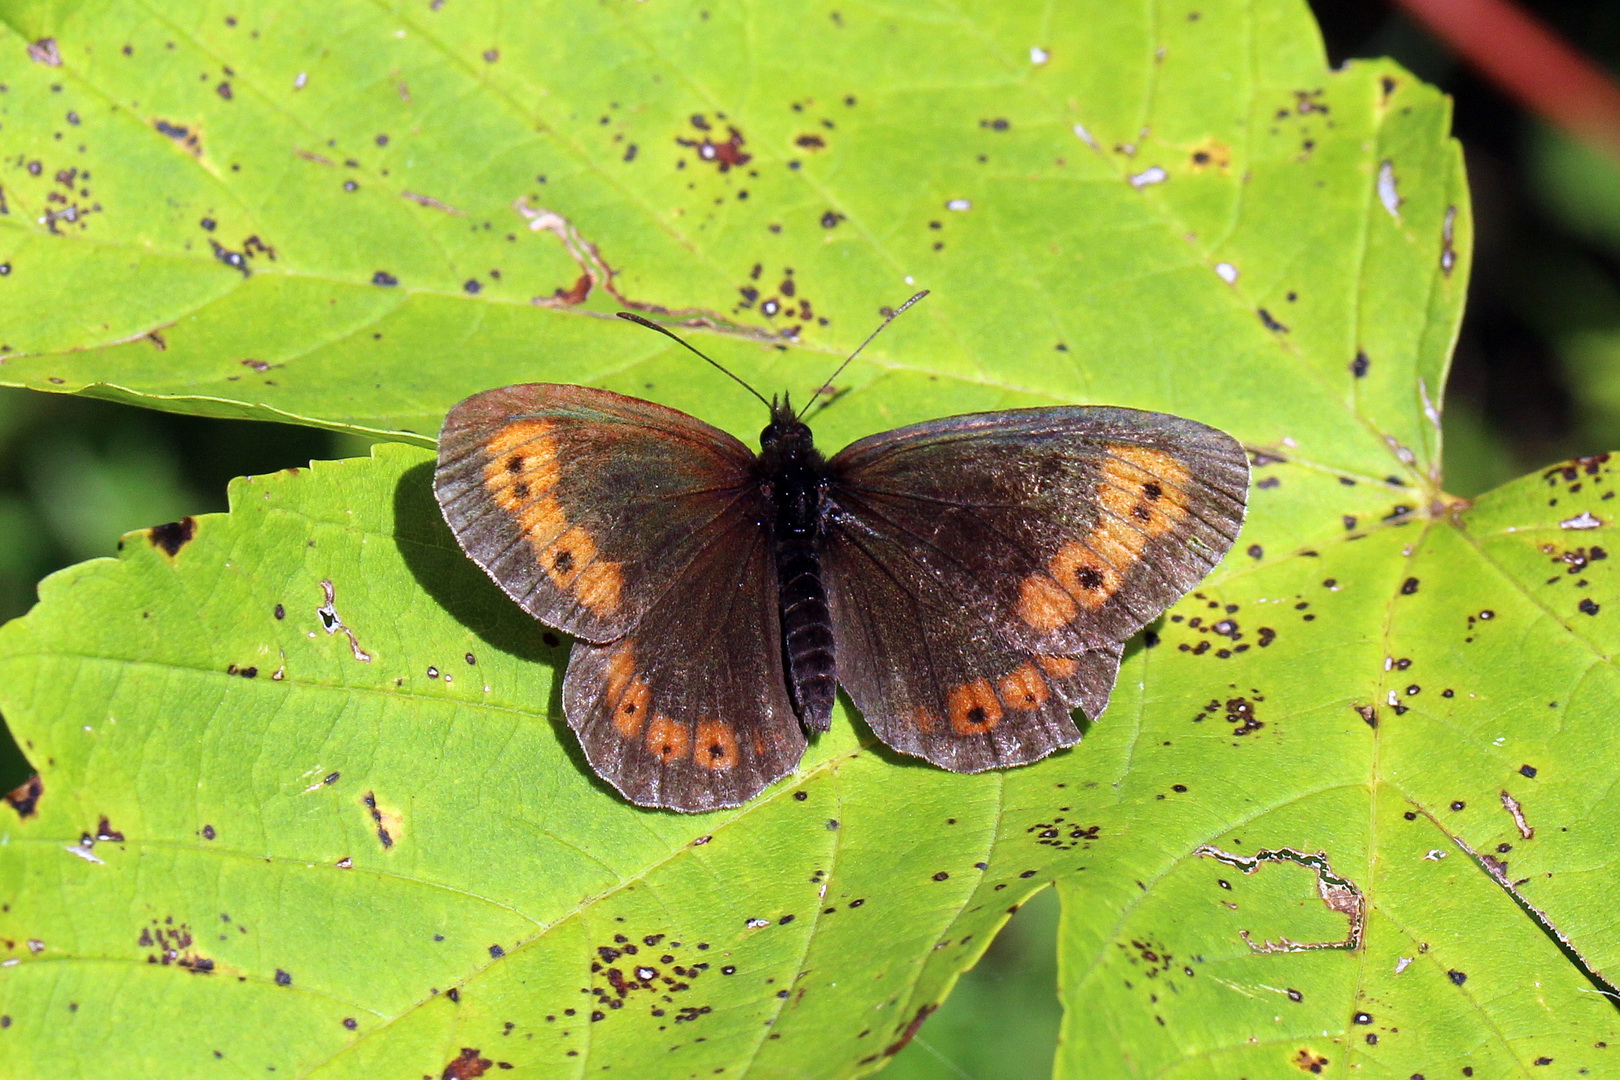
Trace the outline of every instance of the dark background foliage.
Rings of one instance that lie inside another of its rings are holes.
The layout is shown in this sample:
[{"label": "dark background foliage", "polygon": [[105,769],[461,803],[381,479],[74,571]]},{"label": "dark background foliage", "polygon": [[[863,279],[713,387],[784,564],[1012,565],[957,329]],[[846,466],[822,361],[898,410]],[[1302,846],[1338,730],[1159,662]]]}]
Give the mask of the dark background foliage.
[{"label": "dark background foliage", "polygon": [[[1521,108],[1406,14],[1388,5],[1357,0],[1312,0],[1333,64],[1361,56],[1391,56],[1456,99],[1454,131],[1465,147],[1477,232],[1471,296],[1445,398],[1446,488],[1468,497],[1552,460],[1620,448],[1620,161],[1577,142]],[[184,516],[223,510],[228,479],[365,451],[365,441],[311,429],[160,414],[98,401],[0,390],[0,620],[20,615],[33,605],[37,580],[64,565],[113,553],[120,533]],[[908,1077],[1048,1076],[1058,1021],[1052,941],[1057,903],[1049,891],[1035,898],[886,1075]],[[1604,0],[1529,0],[1524,4],[1610,73],[1620,69],[1620,6]],[[0,728],[0,791],[22,781],[29,769]]]}]

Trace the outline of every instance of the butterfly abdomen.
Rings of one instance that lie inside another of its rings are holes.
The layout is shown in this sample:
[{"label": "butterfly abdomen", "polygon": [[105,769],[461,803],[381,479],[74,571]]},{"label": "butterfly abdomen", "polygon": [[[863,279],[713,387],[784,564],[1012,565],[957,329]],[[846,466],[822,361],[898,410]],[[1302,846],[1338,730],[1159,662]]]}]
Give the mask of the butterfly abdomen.
[{"label": "butterfly abdomen", "polygon": [[827,731],[836,688],[835,646],[828,603],[813,536],[778,536],[777,555],[784,652],[792,694],[801,721],[809,732]]},{"label": "butterfly abdomen", "polygon": [[761,473],[774,511],[773,536],[778,576],[784,659],[793,703],[802,725],[810,732],[827,731],[837,685],[834,636],[819,555],[823,486],[826,479],[826,462],[814,448],[809,428],[797,420],[785,401],[773,413],[773,422],[762,434]]}]

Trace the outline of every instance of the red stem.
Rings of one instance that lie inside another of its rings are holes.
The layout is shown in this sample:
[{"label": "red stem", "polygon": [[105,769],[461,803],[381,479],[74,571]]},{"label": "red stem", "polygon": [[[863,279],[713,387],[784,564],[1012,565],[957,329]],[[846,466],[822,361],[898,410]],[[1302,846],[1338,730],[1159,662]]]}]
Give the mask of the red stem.
[{"label": "red stem", "polygon": [[1609,75],[1535,17],[1510,0],[1395,0],[1396,4],[1427,27],[1449,47],[1527,109],[1570,132],[1575,137],[1620,157],[1620,88]]}]

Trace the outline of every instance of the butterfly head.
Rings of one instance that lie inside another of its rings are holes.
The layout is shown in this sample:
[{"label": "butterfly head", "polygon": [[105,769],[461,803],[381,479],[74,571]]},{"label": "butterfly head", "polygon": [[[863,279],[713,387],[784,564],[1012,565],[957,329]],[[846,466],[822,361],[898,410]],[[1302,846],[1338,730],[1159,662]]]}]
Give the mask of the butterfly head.
[{"label": "butterfly head", "polygon": [[796,414],[790,402],[788,395],[784,394],[780,399],[773,399],[771,406],[771,420],[761,432],[760,439],[762,451],[790,458],[803,455],[812,448],[813,441],[810,429]]}]

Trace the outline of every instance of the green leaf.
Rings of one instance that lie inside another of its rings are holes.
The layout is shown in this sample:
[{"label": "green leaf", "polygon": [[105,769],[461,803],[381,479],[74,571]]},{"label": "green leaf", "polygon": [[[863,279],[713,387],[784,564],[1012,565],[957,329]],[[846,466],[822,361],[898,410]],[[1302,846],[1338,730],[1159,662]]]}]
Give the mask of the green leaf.
[{"label": "green leaf", "polygon": [[[61,64],[19,64],[0,103],[12,151],[3,178],[12,213],[0,218],[1,285],[17,318],[0,340],[6,382],[224,415],[282,418],[428,441],[450,404],[481,388],[534,379],[589,382],[651,395],[751,433],[758,410],[663,339],[599,317],[626,304],[679,311],[731,330],[705,344],[761,387],[809,390],[876,324],[876,309],[925,286],[935,293],[850,369],[851,395],[821,425],[834,437],[963,409],[1084,399],[1156,407],[1219,422],[1258,446],[1296,439],[1302,457],[1354,475],[1410,474],[1383,437],[1409,448],[1419,472],[1434,465],[1436,436],[1414,400],[1416,380],[1436,399],[1463,292],[1469,233],[1460,163],[1442,98],[1384,63],[1328,73],[1305,5],[1282,1],[1147,13],[1097,1],[1050,20],[1036,4],[834,11],[812,5],[556,4],[499,11],[464,4],[172,10],[167,17],[106,0],[63,8],[12,3],[0,47],[12,56],[48,35]],[[1386,212],[1377,185],[1386,160],[1399,205]],[[559,301],[582,277],[597,280],[582,305]],[[1458,273],[1435,275],[1448,236]],[[1370,359],[1366,379],[1348,373],[1359,351]]]},{"label": "green leaf", "polygon": [[[1059,1075],[1288,1076],[1287,1063],[1394,1076],[1532,1075],[1543,1057],[1569,1073],[1603,1074],[1620,1030],[1614,995],[1620,948],[1605,893],[1615,865],[1614,746],[1620,577],[1613,561],[1615,472],[1606,455],[1550,469],[1429,517],[1357,532],[1202,589],[1209,608],[1173,615],[1152,658],[1139,727],[1128,759],[1084,758],[1095,790],[1109,805],[1093,812],[1151,842],[1107,846],[1086,877],[1059,882],[1066,899],[1060,947],[1067,1012]],[[1266,642],[1267,649],[1227,653],[1231,642]]]},{"label": "green leaf", "polygon": [[[1113,707],[1078,749],[1010,773],[957,777],[889,754],[843,714],[793,777],[739,810],[691,818],[630,808],[591,776],[561,722],[556,680],[566,655],[459,555],[431,503],[427,452],[407,446],[236,485],[232,512],[131,536],[124,552],[48,579],[37,611],[0,632],[0,708],[42,775],[38,804],[0,824],[0,1045],[22,1074],[453,1075],[504,1062],[536,1074],[856,1075],[898,1053],[1013,907],[1049,880],[1063,890],[1061,1075],[1290,1073],[1375,1065],[1394,1077],[1478,1061],[1482,1075],[1594,1065],[1612,1040],[1615,933],[1605,916],[1616,820],[1602,798],[1615,767],[1600,726],[1616,705],[1608,621],[1620,596],[1591,543],[1609,530],[1607,463],[1518,482],[1467,507],[1441,491],[1438,404],[1467,284],[1468,198],[1445,99],[1386,62],[1328,69],[1305,5],[1284,0],[1237,4],[849,8],[661,3],[163,8],[88,0],[72,4],[0,3],[0,54],[19,58],[0,91],[4,382],[187,411],[296,421],[425,443],[452,402],[488,386],[535,379],[589,382],[663,400],[746,435],[761,424],[756,402],[660,338],[604,317],[622,305],[680,314],[706,349],[762,388],[808,391],[914,287],[934,291],[852,366],[816,426],[826,445],[929,415],[1060,401],[1103,401],[1178,411],[1232,430],[1258,462],[1250,524],[1227,566],[1128,654]],[[1342,942],[1359,903],[1359,947],[1255,953],[1245,941]]]},{"label": "green leaf", "polygon": [[[1036,768],[960,777],[861,743],[849,722],[817,741],[797,776],[739,810],[695,816],[635,809],[591,775],[556,704],[566,647],[514,607],[457,549],[432,500],[430,456],[418,449],[385,444],[375,457],[236,482],[230,512],[129,535],[119,559],[91,561],[46,580],[39,609],[0,632],[0,704],[44,778],[36,808],[4,825],[0,942],[10,966],[0,970],[6,1056],[23,1075],[204,1073],[218,1050],[233,1069],[301,1076],[439,1075],[464,1046],[544,1076],[568,1069],[793,1074],[811,1052],[822,1075],[845,1075],[899,1047],[1018,903],[1072,863],[1081,840],[1045,847],[1026,828],[1068,802],[1073,754]],[[143,1033],[130,1040],[86,1037],[108,1029]]]}]

